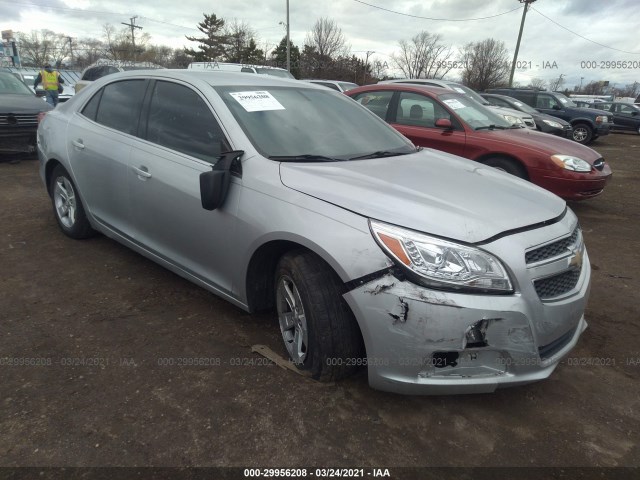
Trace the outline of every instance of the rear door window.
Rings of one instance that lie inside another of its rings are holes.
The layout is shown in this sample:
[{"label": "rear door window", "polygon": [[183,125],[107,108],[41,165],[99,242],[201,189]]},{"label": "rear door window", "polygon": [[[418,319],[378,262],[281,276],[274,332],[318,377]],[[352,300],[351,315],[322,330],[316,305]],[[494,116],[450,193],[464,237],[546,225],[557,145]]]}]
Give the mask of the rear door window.
[{"label": "rear door window", "polygon": [[366,107],[382,119],[386,121],[388,107],[391,101],[394,92],[391,90],[386,90],[384,91],[374,91],[364,92],[353,97],[352,98],[362,105]]},{"label": "rear door window", "polygon": [[136,135],[137,132],[142,100],[144,96],[147,81],[140,79],[135,80],[127,80],[115,82],[107,85],[103,88],[102,97],[96,115],[96,121],[101,124],[131,135]]}]

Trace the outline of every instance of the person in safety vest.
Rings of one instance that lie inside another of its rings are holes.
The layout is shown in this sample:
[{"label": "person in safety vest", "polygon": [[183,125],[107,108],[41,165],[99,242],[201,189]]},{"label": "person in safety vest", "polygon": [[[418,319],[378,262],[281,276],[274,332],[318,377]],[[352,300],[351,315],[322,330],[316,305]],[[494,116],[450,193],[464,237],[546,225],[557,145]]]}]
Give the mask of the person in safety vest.
[{"label": "person in safety vest", "polygon": [[59,103],[58,94],[62,89],[62,85],[64,82],[57,71],[53,71],[50,64],[45,64],[44,70],[40,71],[34,82],[34,90],[40,82],[42,84],[46,94],[46,101],[54,107]]}]

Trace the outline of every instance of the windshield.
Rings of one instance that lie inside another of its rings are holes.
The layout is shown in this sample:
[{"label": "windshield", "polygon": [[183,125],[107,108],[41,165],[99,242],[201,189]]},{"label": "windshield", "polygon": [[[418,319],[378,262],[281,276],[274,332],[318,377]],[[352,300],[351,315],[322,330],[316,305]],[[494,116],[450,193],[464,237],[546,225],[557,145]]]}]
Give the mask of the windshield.
[{"label": "windshield", "polygon": [[525,113],[532,114],[538,114],[539,112],[530,106],[511,97],[507,97],[509,102],[513,105],[515,109],[519,110]]},{"label": "windshield", "polygon": [[10,73],[0,72],[0,94],[34,95],[32,91],[28,87],[28,86],[21,81],[12,74]]},{"label": "windshield", "polygon": [[490,103],[485,99],[477,93],[468,87],[467,86],[455,83],[448,83],[447,85],[452,89],[457,92],[467,96],[474,100],[482,105],[489,105]]},{"label": "windshield", "polygon": [[286,70],[283,70],[271,68],[256,68],[257,74],[264,74],[274,76],[281,78],[296,79],[291,73]]},{"label": "windshield", "polygon": [[340,87],[341,87],[343,91],[347,91],[358,87],[358,85],[354,83],[346,82],[337,82]]},{"label": "windshield", "polygon": [[505,120],[502,116],[498,115],[488,108],[467,97],[466,95],[456,94],[443,94],[438,97],[446,106],[455,112],[467,125],[476,130],[489,129],[499,129],[510,128],[511,124]]},{"label": "windshield", "polygon": [[555,93],[554,91],[554,94],[558,100],[562,103],[564,107],[577,107],[577,105],[570,99],[564,95],[560,93]]},{"label": "windshield", "polygon": [[321,156],[326,159],[341,160],[383,152],[397,154],[411,153],[417,150],[408,140],[366,109],[344,95],[327,89],[280,87],[258,87],[253,86],[213,86],[219,94],[257,150],[265,157],[296,157],[299,162]]}]

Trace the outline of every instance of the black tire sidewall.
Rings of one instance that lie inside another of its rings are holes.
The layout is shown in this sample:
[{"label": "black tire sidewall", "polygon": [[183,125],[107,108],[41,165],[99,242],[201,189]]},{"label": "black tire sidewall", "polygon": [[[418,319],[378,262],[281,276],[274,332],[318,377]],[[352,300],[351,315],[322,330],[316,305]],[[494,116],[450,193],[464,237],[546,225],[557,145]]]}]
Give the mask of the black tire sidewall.
[{"label": "black tire sidewall", "polygon": [[[582,123],[578,123],[573,127],[574,129],[573,136],[573,140],[581,144],[586,144],[590,143],[593,139],[594,135],[593,134],[593,130],[589,125]],[[581,128],[585,129],[587,133],[587,137],[582,141],[580,141],[576,140],[575,135],[576,130],[578,129]]]}]

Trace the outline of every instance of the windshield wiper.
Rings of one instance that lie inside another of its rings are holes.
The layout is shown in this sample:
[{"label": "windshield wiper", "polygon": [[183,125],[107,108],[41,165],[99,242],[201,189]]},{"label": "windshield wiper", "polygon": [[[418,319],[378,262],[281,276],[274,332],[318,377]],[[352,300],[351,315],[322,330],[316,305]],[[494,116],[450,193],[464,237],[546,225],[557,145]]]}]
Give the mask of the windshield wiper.
[{"label": "windshield wiper", "polygon": [[348,160],[370,159],[375,158],[379,158],[404,155],[415,152],[401,152],[403,153],[388,151],[377,151],[372,153],[354,157],[352,157]]},{"label": "windshield wiper", "polygon": [[303,154],[301,155],[279,156],[280,155],[269,156],[268,158],[272,160],[280,161],[285,162],[302,162],[306,161],[313,162],[333,162],[342,161],[341,159],[329,157],[321,155],[311,154]]},{"label": "windshield wiper", "polygon": [[497,129],[499,130],[503,130],[512,127],[506,127],[492,124],[487,126],[481,126],[474,129],[477,130],[485,130],[483,129],[493,130]]}]

